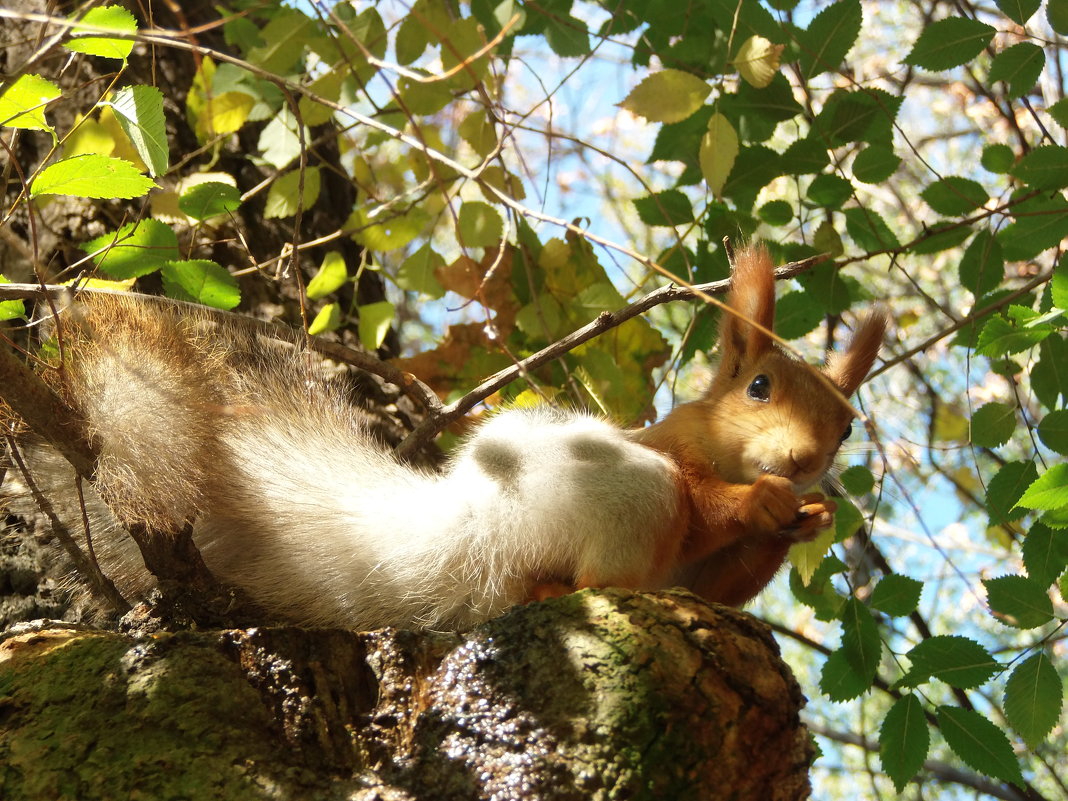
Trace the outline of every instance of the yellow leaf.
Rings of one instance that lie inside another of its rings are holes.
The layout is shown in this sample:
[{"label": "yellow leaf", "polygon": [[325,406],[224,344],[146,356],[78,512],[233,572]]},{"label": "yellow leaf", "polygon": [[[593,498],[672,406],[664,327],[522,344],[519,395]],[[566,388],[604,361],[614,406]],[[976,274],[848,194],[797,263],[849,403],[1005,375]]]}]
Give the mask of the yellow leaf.
[{"label": "yellow leaf", "polygon": [[829,550],[835,539],[835,529],[832,527],[819,532],[812,541],[797,543],[791,547],[788,554],[790,562],[797,570],[804,585],[808,585],[818,567]]},{"label": "yellow leaf", "polygon": [[934,437],[937,441],[946,442],[961,442],[969,440],[970,422],[968,418],[961,414],[959,410],[944,404],[940,404],[935,414],[934,429]]},{"label": "yellow leaf", "polygon": [[673,69],[665,69],[648,76],[635,87],[619,105],[634,114],[645,118],[652,122],[675,123],[686,119],[699,109],[712,89],[705,81],[689,73]]},{"label": "yellow leaf", "polygon": [[308,333],[312,335],[316,335],[335,330],[340,327],[341,321],[340,306],[336,303],[331,303],[324,306],[318,313],[309,326]]},{"label": "yellow leaf", "polygon": [[714,195],[719,196],[727,180],[739,151],[739,143],[737,133],[726,117],[717,112],[709,119],[708,130],[702,139],[699,151],[699,160],[702,173]]},{"label": "yellow leaf", "polygon": [[209,133],[217,135],[232,133],[240,129],[245,122],[255,102],[254,98],[242,92],[230,91],[211,98],[207,105],[207,112],[205,116],[205,128]]},{"label": "yellow leaf", "polygon": [[741,47],[735,60],[735,64],[742,78],[756,88],[763,88],[769,85],[779,68],[784,45],[777,45],[760,36],[751,36]]}]

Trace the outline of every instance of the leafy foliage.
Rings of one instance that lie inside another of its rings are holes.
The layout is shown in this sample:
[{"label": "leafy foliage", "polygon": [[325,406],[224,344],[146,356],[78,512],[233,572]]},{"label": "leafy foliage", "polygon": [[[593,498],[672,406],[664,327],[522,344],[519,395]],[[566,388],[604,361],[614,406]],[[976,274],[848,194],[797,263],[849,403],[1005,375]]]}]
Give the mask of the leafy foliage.
[{"label": "leafy foliage", "polygon": [[[37,142],[40,155],[23,163],[3,214],[56,219],[71,198],[99,199],[98,227],[77,242],[86,257],[35,262],[161,287],[171,296],[230,309],[248,301],[251,281],[277,281],[307,304],[308,330],[379,347],[397,326],[407,343],[401,365],[444,395],[457,395],[667,282],[710,282],[728,275],[722,237],[764,239],[781,261],[831,255],[781,290],[775,328],[808,354],[827,346],[824,321],[844,330],[873,299],[888,305],[896,322],[878,375],[857,403],[873,420],[876,446],[840,477],[853,502],[840,501],[836,528],[793,552],[790,577],[757,607],[801,634],[791,655],[825,728],[857,727],[851,742],[879,742],[882,789],[902,791],[932,758],[1020,787],[1031,797],[1053,797],[1062,785],[1065,589],[1068,585],[1068,274],[1062,260],[1068,228],[1068,117],[1062,71],[1068,20],[1065,3],[1029,0],[902,6],[877,0],[708,2],[689,4],[622,2],[348,4],[286,7],[233,0],[197,29],[203,49],[192,59],[186,38],[143,37],[151,21],[113,5],[90,8],[62,36],[63,57],[105,65],[109,79],[80,94],[44,60],[0,86],[0,130]],[[715,313],[673,305],[631,320],[535,369],[487,400],[490,405],[531,396],[595,408],[628,424],[646,422],[667,397],[656,389],[701,384],[715,336]],[[172,48],[190,60],[191,81],[180,86],[130,78],[141,48]],[[283,225],[287,241],[266,243],[245,235],[253,215]],[[359,281],[373,272],[388,284],[387,296],[363,297]],[[843,745],[842,765],[866,773],[871,765]],[[326,219],[332,231],[308,243],[308,221]],[[0,303],[0,318],[16,319],[26,313],[18,301]],[[923,797],[956,797],[927,785]],[[339,181],[355,199],[337,203]]]}]

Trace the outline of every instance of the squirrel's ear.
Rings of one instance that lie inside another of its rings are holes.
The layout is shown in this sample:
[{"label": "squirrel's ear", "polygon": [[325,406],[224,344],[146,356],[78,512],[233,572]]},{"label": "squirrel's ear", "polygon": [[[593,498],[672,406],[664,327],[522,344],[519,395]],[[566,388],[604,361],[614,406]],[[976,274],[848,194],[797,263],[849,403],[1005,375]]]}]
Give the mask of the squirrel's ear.
[{"label": "squirrel's ear", "polygon": [[774,267],[770,256],[764,246],[748,245],[736,252],[728,302],[730,310],[724,310],[719,334],[720,356],[720,372],[736,376],[744,364],[752,362],[772,348],[772,341],[768,334],[752,325],[750,320],[771,331],[773,325],[775,304]]},{"label": "squirrel's ear", "polygon": [[887,316],[885,310],[878,308],[868,314],[857,327],[847,348],[843,353],[830,353],[825,369],[825,375],[847,396],[852,395],[864,380],[872,366],[882,343],[887,324]]}]

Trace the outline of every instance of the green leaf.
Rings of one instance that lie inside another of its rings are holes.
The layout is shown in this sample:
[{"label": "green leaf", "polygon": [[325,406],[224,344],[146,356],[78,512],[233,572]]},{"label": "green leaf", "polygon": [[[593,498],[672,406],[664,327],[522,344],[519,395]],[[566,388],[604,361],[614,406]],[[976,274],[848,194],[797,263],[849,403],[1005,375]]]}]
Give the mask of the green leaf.
[{"label": "green leaf", "polygon": [[991,42],[996,31],[989,25],[970,19],[959,17],[952,17],[928,24],[919,36],[912,49],[905,59],[905,63],[933,71],[947,70],[964,64],[977,56]]},{"label": "green leaf", "polygon": [[1033,390],[1043,404],[1049,409],[1057,406],[1059,398],[1068,397],[1068,340],[1058,336],[1052,336],[1043,341],[1039,348],[1040,358],[1031,371],[1030,376]]},{"label": "green leaf", "polygon": [[985,775],[1021,786],[1025,783],[1019,765],[1006,735],[997,725],[975,711],[942,705],[937,711],[937,718],[942,735],[950,747],[965,764]]},{"label": "green leaf", "polygon": [[992,63],[988,79],[991,84],[998,80],[1008,83],[1010,97],[1020,97],[1026,95],[1035,85],[1045,65],[1045,57],[1042,48],[1030,42],[1023,42],[1012,46],[996,55]]},{"label": "green leaf", "polygon": [[1012,171],[1013,175],[1033,188],[1045,190],[1054,190],[1068,187],[1068,147],[1060,145],[1046,145],[1035,149],[1022,158]]},{"label": "green leaf", "polygon": [[462,246],[466,248],[477,247],[491,247],[496,245],[500,242],[503,230],[503,222],[499,213],[492,205],[479,201],[467,201],[461,206],[458,218],[458,237]]},{"label": "green leaf", "polygon": [[31,197],[46,195],[66,195],[89,198],[124,199],[143,196],[151,189],[157,187],[154,181],[144,175],[131,163],[125,160],[96,154],[82,154],[53,163],[40,172],[33,181],[30,192]]},{"label": "green leaf", "polygon": [[962,285],[976,297],[981,297],[999,287],[1004,277],[1004,259],[1000,242],[988,229],[983,229],[975,237],[962,255],[958,268],[959,277]]},{"label": "green leaf", "polygon": [[807,197],[821,207],[832,209],[839,209],[853,194],[853,187],[848,181],[834,174],[822,174],[815,177],[807,190]]},{"label": "green leaf", "polygon": [[963,215],[983,205],[989,200],[989,196],[983,187],[974,180],[956,176],[951,176],[932,183],[921,192],[921,196],[937,213],[949,216]]},{"label": "green leaf", "polygon": [[1053,305],[1058,308],[1063,309],[1068,309],[1068,262],[1062,259],[1055,267],[1050,285],[1050,297]]},{"label": "green leaf", "polygon": [[158,220],[145,219],[134,223],[128,223],[115,232],[102,235],[82,245],[82,250],[90,254],[100,251],[93,259],[97,267],[111,277],[122,280],[148,274],[160,269],[166,263],[179,258],[178,241],[173,229]]},{"label": "green leaf", "polygon": [[1040,423],[1038,429],[1039,439],[1049,448],[1063,455],[1068,455],[1068,410],[1055,410],[1046,415]]},{"label": "green leaf", "polygon": [[1015,407],[995,402],[990,402],[977,409],[971,418],[971,442],[978,447],[991,448],[1000,446],[1007,443],[1016,427],[1016,412]]},{"label": "green leaf", "polygon": [[441,298],[444,294],[444,290],[436,276],[436,272],[445,266],[444,258],[433,250],[428,242],[409,256],[402,264],[398,270],[395,278],[397,285],[404,290],[417,292],[432,298]]},{"label": "green leaf", "polygon": [[1046,194],[1029,199],[1016,205],[1012,211],[1015,221],[998,232],[997,237],[1003,249],[1005,259],[1011,261],[1024,261],[1035,257],[1048,248],[1057,247],[1068,234],[1068,200],[1056,192],[1053,196]]},{"label": "green leaf", "polygon": [[998,7],[1004,14],[1015,22],[1020,25],[1024,25],[1027,21],[1038,9],[1040,5],[1040,0],[995,0]]},{"label": "green leaf", "polygon": [[169,297],[201,303],[216,308],[227,310],[236,307],[240,301],[240,293],[236,278],[215,262],[208,260],[167,261],[162,267],[161,273],[165,290]]},{"label": "green leaf", "polygon": [[1016,667],[1006,682],[1004,708],[1006,717],[1013,728],[1032,749],[1040,745],[1059,720],[1063,706],[1063,692],[1061,678],[1045,652],[1039,651]]},{"label": "green leaf", "polygon": [[728,178],[732,173],[740,151],[738,135],[731,123],[724,115],[717,112],[711,116],[699,147],[699,164],[701,172],[709,188],[716,197],[720,196]]},{"label": "green leaf", "polygon": [[642,222],[651,226],[669,226],[684,225],[693,222],[694,218],[692,206],[688,197],[680,191],[673,189],[633,200],[634,205]]},{"label": "green leaf", "polygon": [[129,39],[118,39],[102,37],[100,31],[91,29],[90,26],[107,29],[108,31],[123,34],[135,34],[137,30],[136,20],[130,12],[119,6],[104,6],[91,9],[85,13],[71,31],[71,39],[64,43],[64,47],[72,51],[107,58],[111,58],[125,61],[133,48],[134,42]]},{"label": "green leaf", "polygon": [[923,586],[922,582],[907,576],[899,574],[891,574],[882,578],[873,590],[870,601],[873,607],[891,616],[904,616],[910,614],[918,608]]},{"label": "green leaf", "polygon": [[783,338],[789,340],[798,338],[814,330],[824,318],[824,311],[809,292],[795,291],[788,292],[777,300],[775,310],[775,321],[774,330]]},{"label": "green leaf", "polygon": [[1068,5],[1061,0],[1051,0],[1046,4],[1047,18],[1051,27],[1055,32],[1063,36],[1068,35]]},{"label": "green leaf", "polygon": [[306,289],[306,294],[309,299],[317,299],[333,293],[345,284],[348,279],[347,267],[344,258],[339,251],[330,251],[325,256],[316,274],[309,282]]},{"label": "green leaf", "polygon": [[853,465],[843,471],[837,478],[847,493],[852,496],[864,495],[872,491],[875,481],[873,474],[868,468],[862,465]]},{"label": "green leaf", "polygon": [[846,599],[836,591],[831,577],[836,573],[845,571],[846,565],[832,555],[828,555],[817,567],[808,584],[804,582],[800,572],[795,568],[790,571],[789,582],[792,593],[800,602],[813,609],[817,619],[824,621],[837,620]]},{"label": "green leaf", "polygon": [[1023,629],[1035,628],[1049,622],[1053,616],[1053,608],[1045,586],[1027,577],[1014,575],[982,580],[987,592],[991,614],[1005,625]]},{"label": "green leaf", "polygon": [[858,154],[853,163],[853,173],[857,180],[869,184],[878,184],[888,179],[897,169],[901,163],[901,158],[894,153],[892,147],[879,145],[870,145]]},{"label": "green leaf", "polygon": [[301,192],[301,173],[299,169],[291,171],[279,177],[271,183],[264,209],[264,217],[268,219],[289,217],[295,215],[298,209],[305,210],[313,206],[318,198],[320,190],[320,167],[308,167],[303,174],[303,192]]},{"label": "green leaf", "polygon": [[922,767],[930,748],[930,733],[920,700],[910,692],[898,699],[887,713],[880,728],[880,759],[883,770],[893,782],[899,794],[903,792],[908,783]]},{"label": "green leaf", "polygon": [[1029,577],[1039,584],[1048,587],[1068,566],[1068,533],[1054,530],[1045,525],[1039,523],[1032,526],[1023,542],[1022,551],[1023,561]]},{"label": "green leaf", "polygon": [[341,324],[340,306],[336,303],[329,303],[324,306],[316,315],[312,322],[309,324],[308,331],[310,335],[318,335],[330,331],[337,330]]},{"label": "green leaf", "polygon": [[195,220],[202,221],[218,215],[229,214],[236,210],[241,204],[241,195],[237,188],[227,183],[212,181],[194,185],[184,192],[178,201],[179,210]]},{"label": "green leaf", "polygon": [[986,504],[991,524],[998,525],[1024,517],[1025,510],[1014,508],[1028,486],[1034,482],[1037,477],[1037,468],[1033,462],[1018,462],[1007,462],[987,484]]},{"label": "green leaf", "polygon": [[992,173],[1001,174],[1008,173],[1015,162],[1015,152],[1007,145],[998,143],[984,146],[981,157],[981,163],[984,168]]},{"label": "green leaf", "polygon": [[375,350],[380,347],[386,336],[395,317],[395,308],[393,304],[386,301],[380,301],[358,307],[359,315],[359,336],[364,347],[370,350]]},{"label": "green leaf", "polygon": [[825,314],[839,314],[851,306],[853,301],[849,279],[838,270],[836,265],[832,263],[825,263],[816,266],[799,279],[806,293],[819,304]]},{"label": "green leaf", "polygon": [[157,87],[140,85],[123,89],[116,93],[115,98],[109,103],[120,125],[148,169],[150,175],[157,176],[166,172],[169,166],[169,153],[163,108],[163,94]]},{"label": "green leaf", "polygon": [[813,19],[806,30],[798,33],[798,43],[800,50],[799,67],[804,81],[824,72],[837,70],[857,40],[861,28],[863,15],[860,0],[839,0],[820,11]]},{"label": "green leaf", "polygon": [[906,678],[923,680],[930,676],[959,689],[968,689],[980,686],[999,671],[1001,666],[994,659],[978,642],[959,635],[939,635],[923,640],[906,654],[913,667]]},{"label": "green leaf", "polygon": [[643,117],[652,122],[676,123],[688,118],[700,108],[711,91],[711,86],[705,81],[690,73],[675,69],[665,69],[650,75],[640,82],[618,105],[633,114]]},{"label": "green leaf", "polygon": [[871,681],[859,676],[853,668],[843,648],[830,653],[822,668],[819,684],[820,689],[831,701],[842,702],[854,699],[864,694],[871,685]]},{"label": "green leaf", "polygon": [[[9,300],[5,301],[0,301],[0,321],[5,321],[15,319],[26,318],[25,302],[21,300]],[[12,282],[0,273],[0,284],[7,284]]]},{"label": "green leaf", "polygon": [[1028,350],[1050,335],[1052,328],[1048,325],[1028,325],[1039,317],[1033,310],[1018,306],[1011,306],[1005,314],[992,317],[983,327],[977,340],[976,349],[979,354],[994,359]]},{"label": "green leaf", "polygon": [[1052,466],[1037,478],[1027,489],[1017,503],[1017,506],[1037,510],[1056,510],[1068,505],[1068,463],[1060,463]]},{"label": "green leaf", "polygon": [[959,247],[972,233],[971,227],[952,221],[941,221],[933,224],[929,224],[923,233],[911,247],[911,252],[916,255],[925,254],[932,254]]},{"label": "green leaf", "polygon": [[53,131],[52,127],[45,118],[45,105],[61,96],[61,90],[57,85],[34,74],[28,74],[20,77],[0,95],[0,125],[14,128]]},{"label": "green leaf", "polygon": [[787,224],[793,220],[794,215],[793,208],[790,203],[784,200],[773,200],[764,204],[758,209],[757,213],[760,218],[770,225],[777,226],[782,226]]},{"label": "green leaf", "polygon": [[[1068,128],[1068,98],[1062,98],[1048,107],[1046,112],[1063,128]],[[1,120],[3,115],[0,115]]]},{"label": "green leaf", "polygon": [[866,208],[850,208],[843,211],[846,218],[847,233],[861,248],[870,253],[899,248],[900,242],[878,213]]},{"label": "green leaf", "polygon": [[849,598],[842,611],[841,617],[843,624],[842,650],[857,676],[869,682],[869,686],[875,675],[880,661],[882,644],[879,635],[878,629],[869,609],[856,598]]},{"label": "green leaf", "polygon": [[545,32],[545,38],[550,47],[557,56],[564,57],[576,57],[590,54],[589,32],[585,22],[571,15],[565,15],[559,16],[553,15],[548,21]]}]

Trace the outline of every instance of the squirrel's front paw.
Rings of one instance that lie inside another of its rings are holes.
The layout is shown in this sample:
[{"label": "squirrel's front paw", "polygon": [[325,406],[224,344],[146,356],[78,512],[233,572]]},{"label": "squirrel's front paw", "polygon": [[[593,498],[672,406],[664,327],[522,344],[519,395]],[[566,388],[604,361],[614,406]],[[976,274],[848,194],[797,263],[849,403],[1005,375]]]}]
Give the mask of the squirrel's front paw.
[{"label": "squirrel's front paw", "polygon": [[774,475],[761,475],[751,487],[743,501],[742,518],[751,533],[775,533],[794,526],[798,524],[803,499],[797,497],[789,480],[783,477]]},{"label": "squirrel's front paw", "polygon": [[793,523],[782,530],[782,536],[794,542],[805,542],[813,540],[817,533],[834,525],[834,514],[837,508],[836,503],[819,493],[811,493],[799,497],[800,505]]}]

